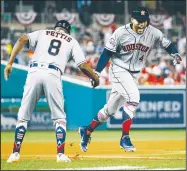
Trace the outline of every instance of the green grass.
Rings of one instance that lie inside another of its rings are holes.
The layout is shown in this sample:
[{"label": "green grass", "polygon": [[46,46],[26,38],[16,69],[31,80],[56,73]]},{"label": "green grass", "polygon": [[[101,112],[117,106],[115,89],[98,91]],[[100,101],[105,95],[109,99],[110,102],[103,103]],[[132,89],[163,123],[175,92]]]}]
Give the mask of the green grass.
[{"label": "green grass", "polygon": [[47,159],[39,159],[37,160],[25,160],[20,163],[17,163],[7,164],[5,160],[2,161],[2,169],[9,170],[22,170],[41,169],[54,169],[73,168],[83,168],[87,167],[116,166],[141,166],[139,167],[145,166],[145,167],[150,169],[159,168],[183,168],[187,167],[185,166],[186,160],[180,161],[171,162],[154,160],[145,160],[139,159],[139,160],[119,159],[114,159],[92,160],[75,160],[70,163],[56,163],[56,161]]},{"label": "green grass", "polygon": [[[50,169],[54,169],[77,168],[93,167],[116,166],[138,166],[142,167],[143,166],[148,169],[161,168],[181,168],[186,169],[186,162],[184,154],[172,154],[168,156],[167,154],[162,154],[161,157],[165,157],[165,159],[158,159],[154,158],[150,159],[142,158],[130,158],[118,159],[114,158],[106,159],[108,158],[102,159],[104,158],[98,159],[84,158],[84,156],[78,160],[74,160],[70,163],[56,163],[56,158],[54,157],[48,158],[50,157],[41,157],[28,159],[24,158],[18,163],[7,164],[5,159],[1,159],[1,170],[27,170]],[[131,130],[131,137],[133,141],[164,140],[182,140],[186,141],[186,134],[185,130]],[[55,142],[55,135],[54,131],[29,131],[29,129],[24,139],[24,142]],[[93,133],[92,140],[95,141],[118,141],[121,136],[121,130],[108,130],[106,131],[96,131]],[[14,132],[1,132],[1,142],[4,143],[9,142],[13,142]],[[80,138],[76,131],[67,131],[67,142],[79,142]],[[124,152],[124,156],[133,156],[128,154]],[[148,156],[143,154],[140,156]],[[155,157],[153,155],[149,157]]]}]

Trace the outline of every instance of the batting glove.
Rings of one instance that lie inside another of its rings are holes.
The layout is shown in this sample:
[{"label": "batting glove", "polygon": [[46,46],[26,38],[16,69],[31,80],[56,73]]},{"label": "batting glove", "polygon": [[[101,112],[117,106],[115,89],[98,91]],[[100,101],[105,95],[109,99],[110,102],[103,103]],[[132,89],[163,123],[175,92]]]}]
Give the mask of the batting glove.
[{"label": "batting glove", "polygon": [[100,73],[96,71],[94,71],[96,76],[98,77],[98,80],[96,80],[90,79],[92,87],[94,88],[98,86],[99,85],[99,81]]},{"label": "batting glove", "polygon": [[176,53],[177,54],[172,54],[170,55],[174,58],[173,63],[174,65],[179,64],[180,64],[182,60],[182,56],[181,58],[180,54]]}]

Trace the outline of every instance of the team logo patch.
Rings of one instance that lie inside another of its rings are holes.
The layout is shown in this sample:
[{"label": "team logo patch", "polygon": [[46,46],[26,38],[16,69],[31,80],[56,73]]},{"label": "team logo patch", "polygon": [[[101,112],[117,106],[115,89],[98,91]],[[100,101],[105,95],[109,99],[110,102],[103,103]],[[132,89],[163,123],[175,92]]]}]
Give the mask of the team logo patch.
[{"label": "team logo patch", "polygon": [[110,45],[111,44],[114,48],[116,44],[114,38],[111,38],[109,41]]}]

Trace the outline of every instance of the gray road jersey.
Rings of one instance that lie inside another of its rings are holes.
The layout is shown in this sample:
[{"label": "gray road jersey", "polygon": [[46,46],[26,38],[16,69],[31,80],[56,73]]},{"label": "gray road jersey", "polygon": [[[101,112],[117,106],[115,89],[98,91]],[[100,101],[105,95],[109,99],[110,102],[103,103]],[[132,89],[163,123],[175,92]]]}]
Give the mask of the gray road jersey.
[{"label": "gray road jersey", "polygon": [[29,38],[29,42],[30,48],[36,47],[35,48],[34,54],[32,57],[32,61],[40,62],[41,63],[52,64],[56,66],[62,70],[63,74],[67,63],[71,56],[74,60],[76,65],[78,66],[83,63],[85,62],[85,57],[83,52],[77,40],[71,36],[67,34],[62,30],[37,30],[39,31],[35,31],[28,34],[27,35]]},{"label": "gray road jersey", "polygon": [[115,30],[105,47],[107,49],[111,51],[115,52],[111,59],[115,71],[119,71],[125,69],[127,69],[131,71],[140,71],[144,65],[145,62],[150,52],[151,48],[153,48],[154,44],[158,43],[164,48],[168,47],[171,42],[165,37],[161,31],[154,27],[150,25],[145,29],[144,33],[140,35],[136,33],[131,29],[130,24],[129,24],[122,26]]}]

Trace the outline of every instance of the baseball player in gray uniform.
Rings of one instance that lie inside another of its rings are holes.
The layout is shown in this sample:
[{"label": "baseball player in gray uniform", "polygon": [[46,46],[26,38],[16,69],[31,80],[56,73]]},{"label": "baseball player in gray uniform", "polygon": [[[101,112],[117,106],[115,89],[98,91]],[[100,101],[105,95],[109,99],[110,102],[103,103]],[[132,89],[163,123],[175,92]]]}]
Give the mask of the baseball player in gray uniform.
[{"label": "baseball player in gray uniform", "polygon": [[70,57],[72,57],[77,65],[83,73],[95,82],[96,87],[99,83],[99,78],[89,66],[85,61],[85,57],[81,48],[79,44],[70,34],[71,26],[66,20],[61,20],[56,23],[54,30],[39,30],[22,36],[18,40],[14,47],[10,58],[4,72],[5,79],[7,80],[12,70],[12,65],[16,56],[25,45],[29,48],[35,48],[35,51],[31,61],[30,61],[28,73],[25,85],[24,90],[21,106],[18,113],[18,122],[15,129],[15,138],[14,142],[13,151],[7,161],[9,163],[17,161],[20,159],[20,150],[23,139],[27,129],[27,124],[30,119],[32,113],[41,95],[45,95],[51,111],[51,117],[54,122],[55,128],[57,148],[57,162],[70,162],[71,160],[64,154],[64,150],[66,134],[66,115],[64,111],[64,101],[62,89],[62,84],[61,75],[64,73],[65,67]]},{"label": "baseball player in gray uniform", "polygon": [[139,103],[140,98],[140,94],[136,84],[142,68],[153,46],[157,43],[161,45],[174,59],[174,64],[180,63],[182,59],[174,45],[165,37],[161,31],[154,27],[150,25],[149,13],[147,9],[143,7],[139,7],[132,12],[131,23],[122,26],[115,30],[111,37],[106,45],[104,50],[100,57],[95,70],[98,75],[105,67],[109,59],[111,59],[111,64],[109,72],[109,77],[112,87],[111,93],[107,103],[98,113],[88,126],[79,127],[79,133],[81,138],[81,142],[80,144],[82,151],[86,152],[88,149],[87,145],[90,140],[92,132],[100,125],[113,115],[122,107],[124,111],[124,120],[122,124],[122,135],[120,141],[120,147],[126,151],[135,151],[136,149],[132,143],[129,136],[129,132],[133,117]]}]

